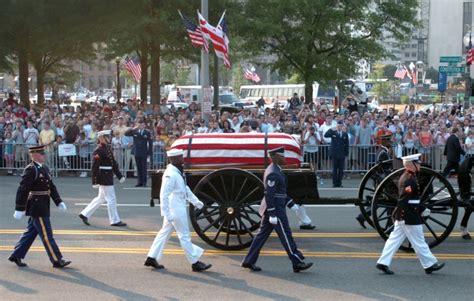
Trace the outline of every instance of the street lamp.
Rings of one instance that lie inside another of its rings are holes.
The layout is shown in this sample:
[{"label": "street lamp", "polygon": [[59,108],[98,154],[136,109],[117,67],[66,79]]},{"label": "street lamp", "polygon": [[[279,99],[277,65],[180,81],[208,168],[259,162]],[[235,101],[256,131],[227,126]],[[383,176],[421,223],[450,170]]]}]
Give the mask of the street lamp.
[{"label": "street lamp", "polygon": [[[471,85],[470,68],[470,64],[466,64],[466,71],[464,75],[465,77],[465,88],[464,103],[463,105],[466,110],[469,106],[469,98],[471,95]],[[471,33],[469,30],[465,35],[463,39],[463,43],[465,47],[466,51],[466,60],[467,58],[468,52],[469,50],[472,46],[472,40]]]},{"label": "street lamp", "polygon": [[122,90],[121,92],[120,75],[120,69],[121,57],[117,57],[115,58],[116,68],[116,82],[117,80],[116,87],[116,97],[117,97],[116,101],[119,102],[121,98]]}]

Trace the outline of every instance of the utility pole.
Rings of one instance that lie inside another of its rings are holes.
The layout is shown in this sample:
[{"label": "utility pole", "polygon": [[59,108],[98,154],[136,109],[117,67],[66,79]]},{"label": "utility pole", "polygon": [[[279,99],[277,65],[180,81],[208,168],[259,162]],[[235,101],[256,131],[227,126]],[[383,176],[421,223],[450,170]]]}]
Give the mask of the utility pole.
[{"label": "utility pole", "polygon": [[[206,92],[209,88],[209,54],[202,47],[201,52],[201,66],[200,70],[201,90],[201,108],[203,116],[207,123],[209,116],[209,112],[204,112],[205,108],[204,103],[208,101],[203,98],[209,96],[209,93]],[[208,0],[201,0],[201,15],[208,21]]]}]

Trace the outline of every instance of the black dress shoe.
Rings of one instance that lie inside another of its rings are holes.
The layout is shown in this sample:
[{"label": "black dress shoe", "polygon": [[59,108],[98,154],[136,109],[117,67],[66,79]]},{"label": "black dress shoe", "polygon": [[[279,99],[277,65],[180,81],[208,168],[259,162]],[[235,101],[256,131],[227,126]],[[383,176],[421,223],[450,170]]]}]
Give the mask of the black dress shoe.
[{"label": "black dress shoe", "polygon": [[111,226],[115,226],[120,227],[127,226],[127,224],[121,221],[118,222],[113,224],[111,224]]},{"label": "black dress shoe", "polygon": [[27,264],[22,262],[22,260],[21,259],[16,257],[11,256],[7,259],[12,262],[13,262],[19,267],[23,267],[27,266]]},{"label": "black dress shoe", "polygon": [[88,218],[85,216],[81,214],[79,214],[79,217],[85,225],[90,226],[90,223],[88,222]]},{"label": "black dress shoe", "polygon": [[211,268],[212,265],[211,264],[207,264],[200,261],[196,262],[197,263],[192,264],[192,271],[199,272],[204,271],[210,268]]},{"label": "black dress shoe", "polygon": [[463,235],[462,234],[462,239],[467,240],[471,240],[472,238],[470,234],[468,233]]},{"label": "black dress shoe", "polygon": [[425,273],[427,274],[431,274],[432,272],[437,271],[441,269],[445,266],[445,263],[442,263],[440,264],[437,263],[435,264],[430,267],[426,269],[425,268]]},{"label": "black dress shoe", "polygon": [[136,184],[135,187],[142,187],[142,184]]},{"label": "black dress shoe", "polygon": [[361,226],[362,227],[365,229],[367,228],[364,223],[365,221],[365,220],[362,215],[360,215],[356,217],[356,219],[359,223]]},{"label": "black dress shoe", "polygon": [[155,267],[153,268],[157,269],[163,269],[164,267],[164,266],[158,263],[155,258],[147,257],[146,261],[144,263],[145,266]]},{"label": "black dress shoe", "polygon": [[386,274],[391,275],[395,273],[387,266],[382,264],[378,264],[377,263],[376,268],[382,271]]},{"label": "black dress shoe", "polygon": [[303,230],[312,230],[316,228],[317,227],[311,224],[301,224],[299,228]]},{"label": "black dress shoe", "polygon": [[56,260],[53,264],[53,267],[56,268],[63,268],[67,266],[72,262],[70,261],[66,261],[62,259],[57,261]]},{"label": "black dress shoe", "polygon": [[254,264],[248,263],[243,263],[240,265],[244,268],[247,268],[251,270],[252,271],[257,272],[262,271],[262,269]]},{"label": "black dress shoe", "polygon": [[307,263],[303,262],[299,262],[299,263],[293,266],[293,270],[296,274],[297,273],[304,270],[309,269],[314,264],[311,262]]}]

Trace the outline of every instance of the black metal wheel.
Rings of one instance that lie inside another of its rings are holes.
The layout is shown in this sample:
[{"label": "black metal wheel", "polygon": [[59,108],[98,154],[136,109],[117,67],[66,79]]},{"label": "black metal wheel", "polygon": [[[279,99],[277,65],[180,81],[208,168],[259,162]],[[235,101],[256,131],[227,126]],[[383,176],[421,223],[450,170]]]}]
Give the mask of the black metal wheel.
[{"label": "black metal wheel", "polygon": [[207,243],[219,249],[228,250],[240,250],[250,246],[254,236],[253,232],[258,229],[261,218],[256,207],[259,205],[264,195],[264,187],[262,181],[256,176],[250,172],[244,170],[232,168],[226,168],[217,170],[203,177],[198,183],[194,189],[194,194],[204,203],[204,207],[200,210],[190,205],[190,218],[194,229],[199,236]]},{"label": "black metal wheel", "polygon": [[372,167],[364,176],[359,186],[358,194],[359,206],[361,213],[370,226],[374,227],[371,215],[372,200],[376,190],[378,186],[386,176],[392,172],[392,160],[388,160],[379,163]]},{"label": "black metal wheel", "polygon": [[[453,188],[447,179],[440,174],[429,168],[421,167],[418,180],[421,191],[421,196],[420,201],[423,207],[430,209],[430,214],[423,218],[423,224],[426,241],[431,249],[439,244],[447,238],[455,225],[457,219],[458,209],[456,194]],[[393,172],[384,179],[377,188],[372,201],[372,214],[374,225],[381,237],[386,241],[394,227],[392,216],[398,201],[398,181],[405,169],[400,169]],[[407,239],[402,245],[400,249],[407,251],[413,251]]]}]

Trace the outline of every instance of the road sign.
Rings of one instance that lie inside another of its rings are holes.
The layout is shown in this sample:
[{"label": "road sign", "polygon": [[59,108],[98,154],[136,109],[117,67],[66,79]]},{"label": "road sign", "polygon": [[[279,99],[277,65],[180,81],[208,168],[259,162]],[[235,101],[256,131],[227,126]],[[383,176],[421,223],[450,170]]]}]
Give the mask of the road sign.
[{"label": "road sign", "polygon": [[458,63],[463,61],[463,57],[461,56],[441,56],[440,58],[440,62],[443,63]]},{"label": "road sign", "polygon": [[465,67],[463,66],[458,67],[448,66],[439,66],[439,72],[457,73],[464,73],[465,71]]},{"label": "road sign", "polygon": [[441,92],[445,92],[447,88],[447,73],[443,72],[439,72],[438,85],[438,91]]},{"label": "road sign", "polygon": [[208,88],[203,88],[203,101],[202,110],[203,114],[210,114],[212,110],[212,90],[209,86]]}]

